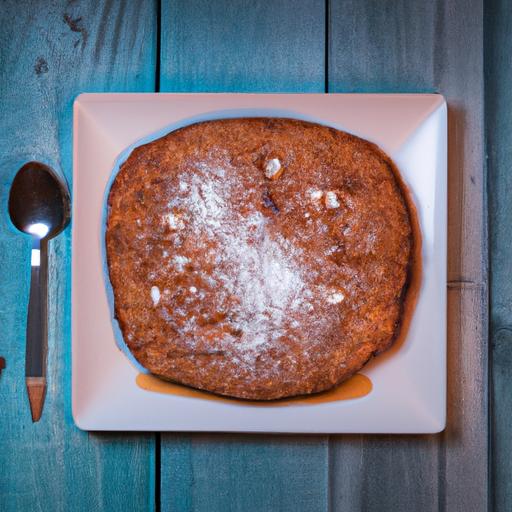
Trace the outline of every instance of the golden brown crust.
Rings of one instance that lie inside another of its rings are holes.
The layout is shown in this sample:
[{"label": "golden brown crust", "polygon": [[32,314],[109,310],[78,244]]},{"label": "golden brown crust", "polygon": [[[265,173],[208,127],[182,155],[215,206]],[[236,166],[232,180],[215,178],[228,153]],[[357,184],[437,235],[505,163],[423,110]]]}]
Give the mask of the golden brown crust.
[{"label": "golden brown crust", "polygon": [[127,346],[140,363],[157,376],[231,397],[266,400],[330,389],[356,372],[376,353],[389,349],[398,331],[413,242],[410,215],[391,160],[373,144],[343,132],[305,121],[271,118],[254,118],[213,121],[190,125],[134,150],[121,168],[110,190],[106,242],[109,272],[114,292],[115,312]]}]

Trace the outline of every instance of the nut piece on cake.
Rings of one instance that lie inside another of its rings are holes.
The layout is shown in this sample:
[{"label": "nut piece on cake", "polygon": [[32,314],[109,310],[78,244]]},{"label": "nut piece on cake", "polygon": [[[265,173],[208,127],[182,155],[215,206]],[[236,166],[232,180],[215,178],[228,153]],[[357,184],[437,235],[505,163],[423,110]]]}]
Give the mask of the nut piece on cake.
[{"label": "nut piece on cake", "polygon": [[273,180],[277,180],[281,176],[284,171],[284,167],[281,164],[280,160],[277,158],[273,158],[266,162],[265,169],[265,176],[269,179]]},{"label": "nut piece on cake", "polygon": [[340,203],[338,199],[337,195],[335,191],[327,191],[325,194],[325,204],[326,208],[331,209],[339,208],[340,207]]}]

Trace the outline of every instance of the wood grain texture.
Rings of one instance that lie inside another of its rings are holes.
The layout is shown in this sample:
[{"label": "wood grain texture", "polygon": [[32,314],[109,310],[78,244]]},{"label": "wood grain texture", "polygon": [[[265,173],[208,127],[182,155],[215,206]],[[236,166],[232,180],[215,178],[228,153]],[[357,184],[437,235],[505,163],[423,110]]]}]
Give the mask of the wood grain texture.
[{"label": "wood grain texture", "polygon": [[327,509],[328,497],[327,474],[327,438],[323,436],[263,436],[208,434],[187,435],[165,435],[162,442],[162,511],[220,511],[224,512],[273,511],[291,511],[323,512]]},{"label": "wood grain texture", "polygon": [[512,441],[510,416],[512,409],[512,328],[502,328],[493,333],[492,352],[492,411],[491,422],[493,434],[492,439],[492,470],[491,474],[492,490],[492,511],[497,512],[506,512],[512,510],[512,483],[510,477],[512,470]]},{"label": "wood grain texture", "polygon": [[488,451],[487,400],[487,316],[485,182],[483,144],[483,6],[480,0],[385,2],[331,1],[329,10],[328,80],[330,92],[440,92],[446,97],[449,108],[449,257],[448,272],[449,278],[448,427],[442,435],[427,437],[332,437],[330,486],[332,490],[331,510],[449,510],[486,511],[489,497],[487,478]]},{"label": "wood grain texture", "polygon": [[485,285],[452,284],[448,289],[448,398],[447,427],[444,433],[439,436],[439,486],[442,491],[440,505],[443,510],[486,511],[489,499],[488,478],[488,376],[487,289]]},{"label": "wood grain texture", "polygon": [[162,0],[161,72],[161,90],[177,92],[324,92],[325,37],[325,0],[282,0],[278,1],[252,0],[212,1],[208,0]]},{"label": "wood grain texture", "polygon": [[456,280],[482,282],[486,273],[485,220],[483,204],[484,178],[483,165],[483,8],[481,0],[438,0],[434,2],[424,2],[417,0],[400,2],[348,1],[332,0],[330,4],[328,62],[329,92],[439,92],[445,96],[449,107],[449,251],[448,280]]},{"label": "wood grain texture", "polygon": [[152,2],[80,2],[52,1],[23,3],[11,0],[2,2],[0,10],[0,103],[2,107],[2,121],[0,127],[0,281],[2,300],[0,311],[2,330],[0,352],[7,364],[0,381],[0,507],[1,511],[142,510],[153,508],[154,436],[92,435],[79,431],[72,423],[70,397],[70,280],[70,228],[50,244],[48,393],[40,423],[32,424],[24,386],[25,327],[30,275],[30,241],[15,232],[7,217],[8,188],[17,170],[26,160],[35,159],[48,163],[71,183],[72,100],[82,91],[152,91],[154,87],[156,47],[156,9]]},{"label": "wood grain texture", "polygon": [[492,411],[491,415],[492,447],[491,483],[493,510],[500,512],[512,510],[512,482],[510,478],[512,471],[512,432],[510,418],[512,407],[512,282],[510,275],[512,256],[512,238],[510,228],[512,216],[512,203],[510,199],[512,184],[511,162],[512,158],[512,111],[510,107],[512,100],[512,41],[510,37],[512,29],[512,10],[507,0],[492,0],[485,3],[485,33],[486,135],[488,159],[488,189],[490,264],[490,333],[492,341],[491,360],[492,376],[491,383]]},{"label": "wood grain texture", "polygon": [[512,30],[512,11],[508,0],[492,0],[486,4],[486,133],[488,158],[489,222],[491,316],[491,327],[495,331],[503,327],[512,326],[512,281],[510,275],[512,252],[512,237],[510,233],[510,224],[512,217],[512,203],[511,199],[512,183],[511,163],[512,159],[512,83],[512,41],[510,37]]},{"label": "wood grain texture", "polygon": [[370,436],[354,435],[331,437],[330,478],[330,511],[366,511],[370,512],[425,511],[436,511],[441,510],[439,506],[440,491],[438,482],[439,458],[431,453],[437,455],[436,440],[431,436]]},{"label": "wood grain texture", "polygon": [[[324,92],[325,5],[323,1],[308,0],[271,2],[255,1],[210,2],[206,0],[170,0],[162,3],[161,91]],[[328,505],[328,444],[326,436],[289,436],[197,435],[162,434],[161,469],[161,511],[259,511],[325,511]]]}]

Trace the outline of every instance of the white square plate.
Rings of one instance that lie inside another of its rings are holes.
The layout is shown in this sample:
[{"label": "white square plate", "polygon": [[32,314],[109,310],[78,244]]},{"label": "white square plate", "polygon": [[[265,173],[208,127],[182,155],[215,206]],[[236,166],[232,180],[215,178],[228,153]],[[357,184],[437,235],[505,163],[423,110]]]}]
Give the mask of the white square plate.
[{"label": "white square plate", "polygon": [[[73,416],[77,425],[87,430],[226,431],[253,432],[352,433],[435,433],[444,429],[446,402],[446,280],[447,192],[447,110],[443,96],[420,94],[82,94],[74,103],[74,130],[72,328],[72,394]],[[373,383],[373,391],[363,398],[323,403],[259,406],[237,402],[210,400],[149,392],[138,387],[135,382],[138,372],[115,342],[111,315],[104,283],[101,238],[105,191],[116,162],[127,148],[147,141],[193,121],[253,115],[267,115],[300,118],[340,128],[376,143],[393,158],[410,189],[418,210],[423,240],[423,276],[417,305],[406,340],[397,351],[374,358],[362,371]]]}]

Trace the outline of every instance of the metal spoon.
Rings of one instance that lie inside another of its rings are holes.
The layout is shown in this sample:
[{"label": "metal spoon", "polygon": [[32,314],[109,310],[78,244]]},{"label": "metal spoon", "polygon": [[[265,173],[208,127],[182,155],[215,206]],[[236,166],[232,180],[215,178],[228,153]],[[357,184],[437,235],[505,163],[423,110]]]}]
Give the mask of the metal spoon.
[{"label": "metal spoon", "polygon": [[63,230],[70,220],[70,196],[65,184],[49,166],[33,161],[25,164],[17,173],[11,186],[9,198],[9,212],[12,222],[17,229],[32,236],[30,297],[28,307],[26,338],[26,384],[33,422],[40,420],[46,392],[47,315],[47,242]]}]

